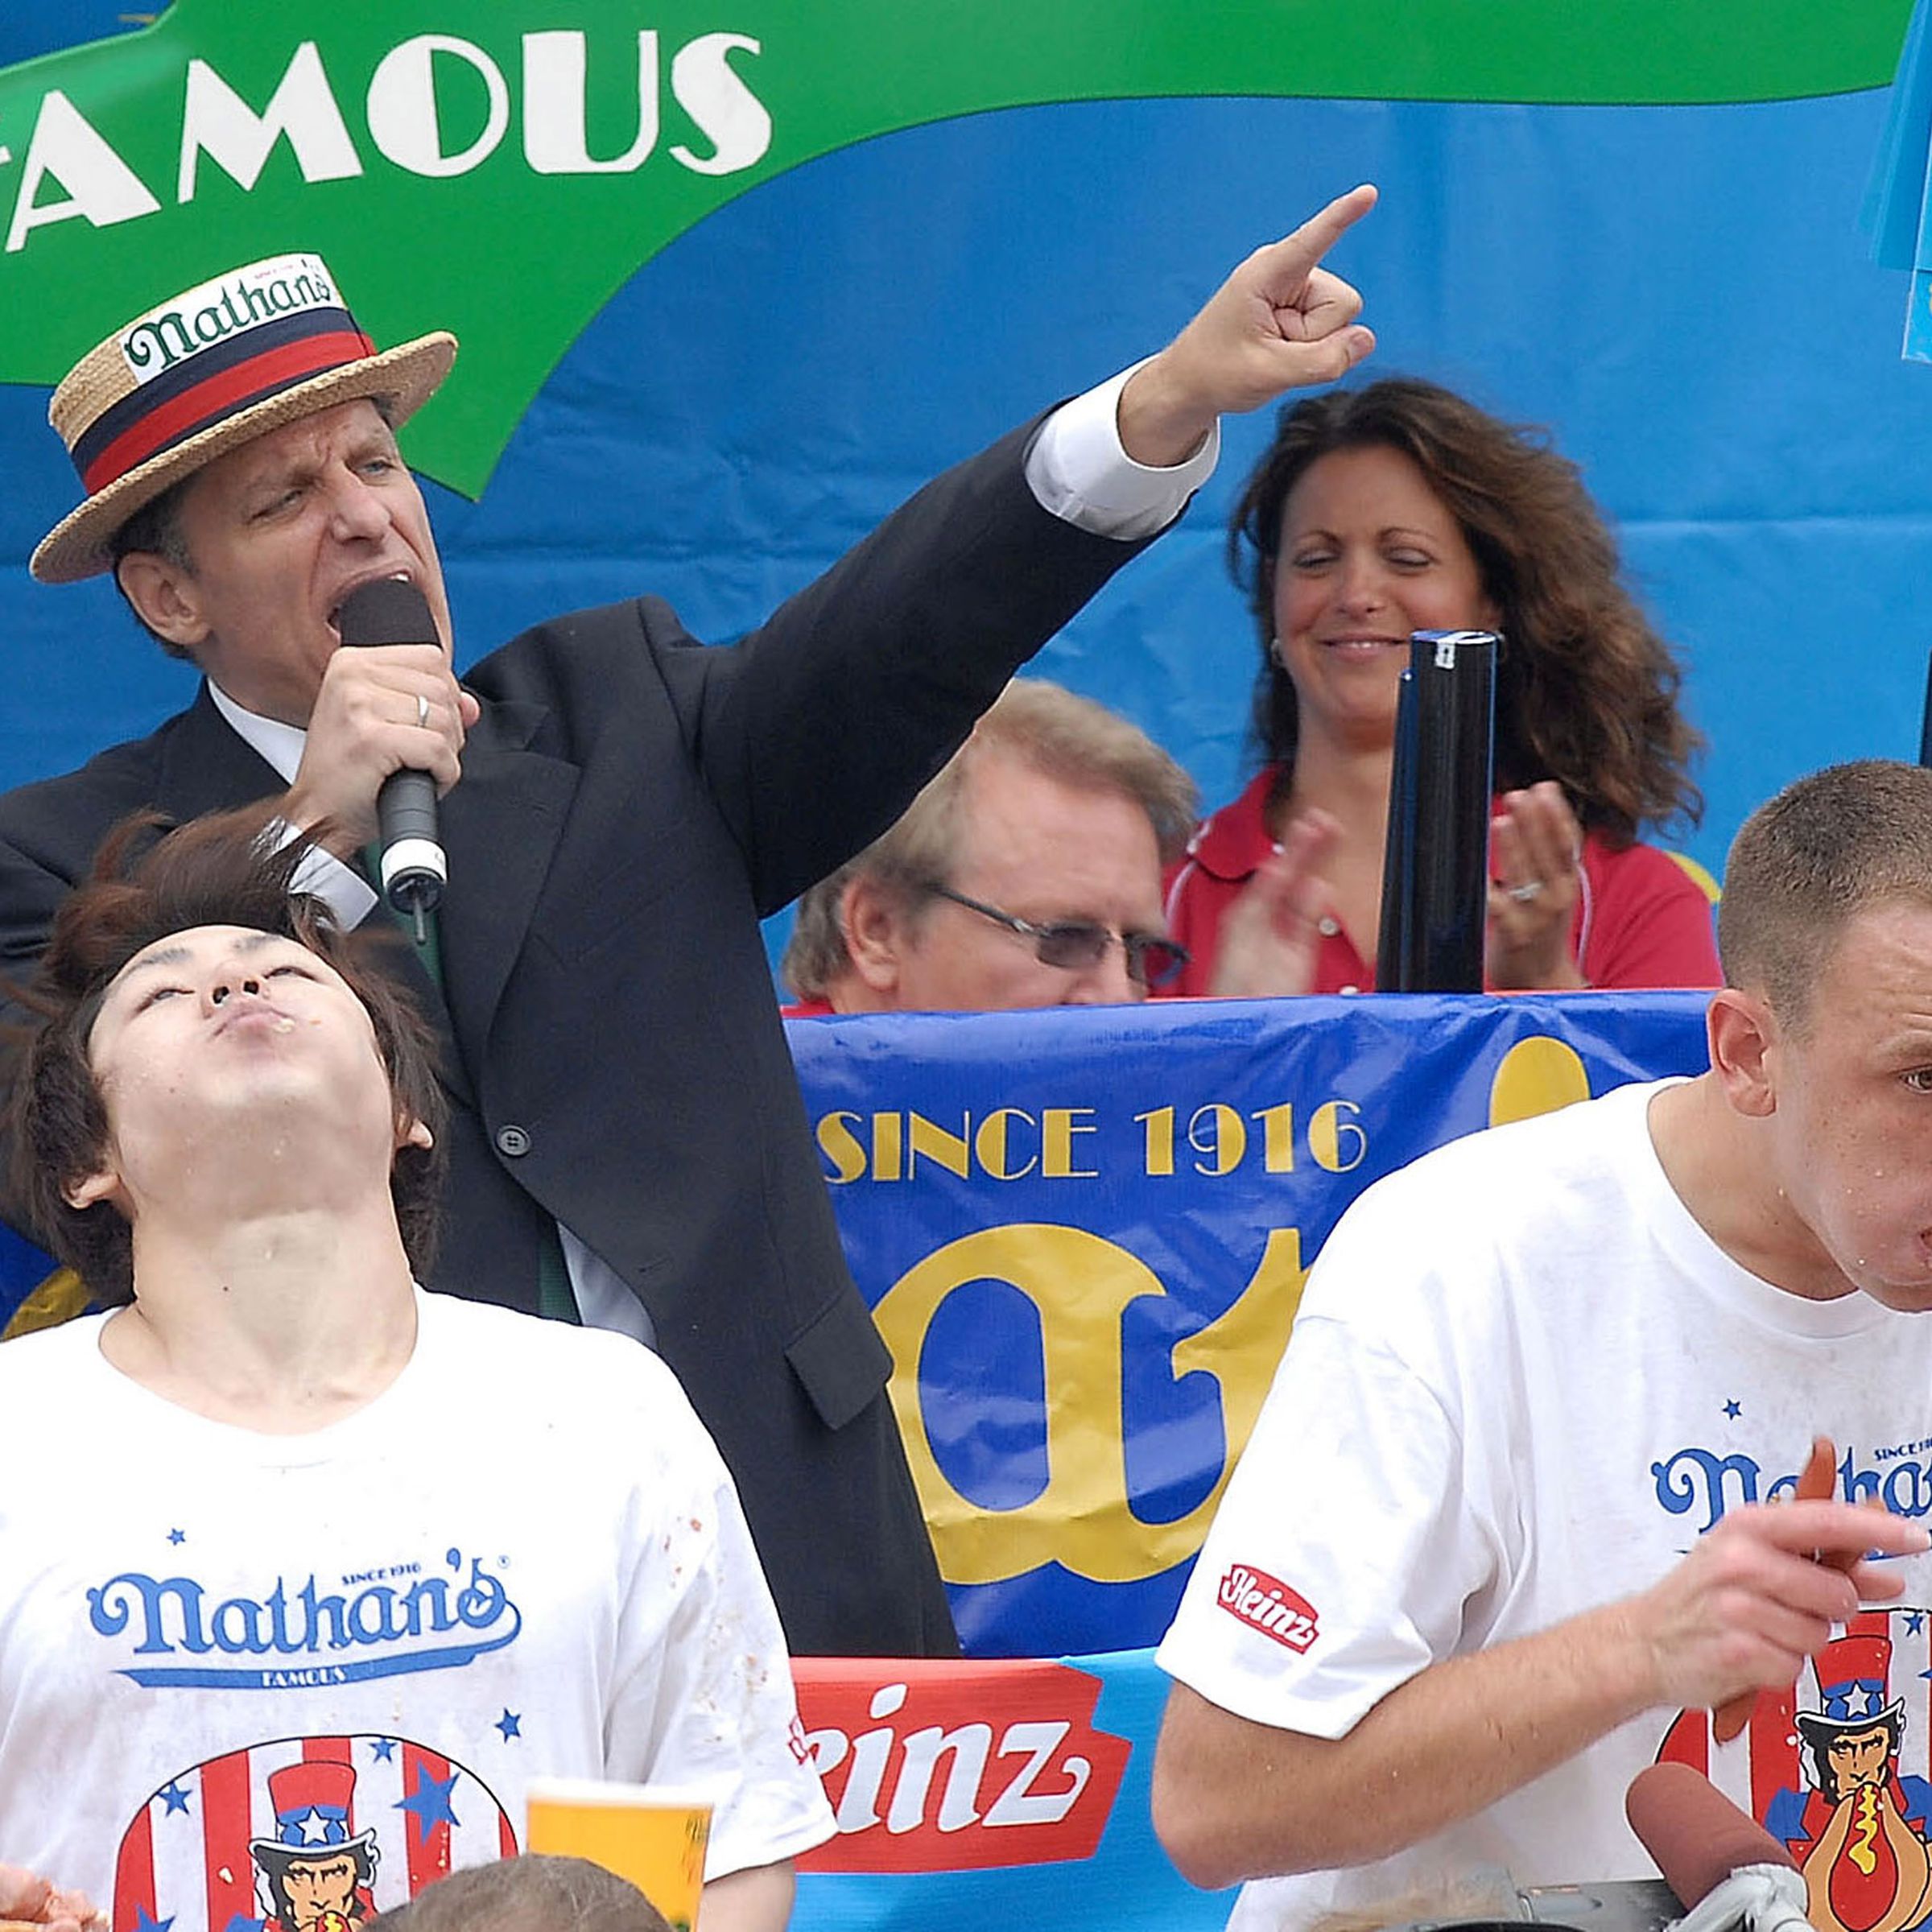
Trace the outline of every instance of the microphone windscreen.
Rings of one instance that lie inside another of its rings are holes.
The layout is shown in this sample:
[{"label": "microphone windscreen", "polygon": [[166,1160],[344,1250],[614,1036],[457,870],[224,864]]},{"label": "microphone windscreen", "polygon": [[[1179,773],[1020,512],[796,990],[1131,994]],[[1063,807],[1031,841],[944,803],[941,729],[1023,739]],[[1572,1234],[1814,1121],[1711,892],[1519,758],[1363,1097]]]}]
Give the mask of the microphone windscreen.
[{"label": "microphone windscreen", "polygon": [[419,586],[405,578],[384,578],[360,585],[345,596],[336,613],[336,625],[343,644],[359,646],[440,642],[427,601]]},{"label": "microphone windscreen", "polygon": [[1625,1807],[1629,1824],[1686,1910],[1690,1910],[1734,1872],[1744,1866],[1771,1864],[1796,1868],[1789,1852],[1700,1773],[1680,1763],[1652,1765],[1637,1774],[1627,1790]]}]

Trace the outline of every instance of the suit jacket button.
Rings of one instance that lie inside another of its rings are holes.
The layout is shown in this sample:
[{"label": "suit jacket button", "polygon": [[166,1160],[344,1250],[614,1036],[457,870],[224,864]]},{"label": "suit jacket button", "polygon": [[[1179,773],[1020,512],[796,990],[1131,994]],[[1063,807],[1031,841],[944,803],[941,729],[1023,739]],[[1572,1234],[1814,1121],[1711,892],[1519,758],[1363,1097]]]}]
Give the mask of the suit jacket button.
[{"label": "suit jacket button", "polygon": [[495,1133],[494,1143],[499,1153],[510,1158],[521,1157],[528,1152],[532,1144],[531,1136],[523,1127],[512,1123],[501,1128]]}]

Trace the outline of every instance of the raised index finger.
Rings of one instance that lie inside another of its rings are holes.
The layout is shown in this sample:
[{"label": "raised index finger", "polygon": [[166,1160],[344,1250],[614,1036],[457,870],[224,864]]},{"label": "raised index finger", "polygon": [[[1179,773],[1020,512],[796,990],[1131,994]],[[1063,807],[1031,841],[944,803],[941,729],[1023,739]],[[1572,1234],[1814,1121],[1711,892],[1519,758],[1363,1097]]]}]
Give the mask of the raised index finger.
[{"label": "raised index finger", "polygon": [[1379,191],[1373,184],[1364,184],[1335,198],[1292,232],[1265,251],[1270,274],[1304,277],[1318,264],[1341,235],[1377,204]]}]

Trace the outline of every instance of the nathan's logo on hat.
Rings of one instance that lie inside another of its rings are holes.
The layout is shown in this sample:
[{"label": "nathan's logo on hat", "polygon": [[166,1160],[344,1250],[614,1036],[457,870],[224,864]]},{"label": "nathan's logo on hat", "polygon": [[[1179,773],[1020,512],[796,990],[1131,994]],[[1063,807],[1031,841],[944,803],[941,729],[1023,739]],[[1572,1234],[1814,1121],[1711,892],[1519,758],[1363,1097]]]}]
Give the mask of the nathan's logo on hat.
[{"label": "nathan's logo on hat", "polygon": [[146,383],[188,357],[221,344],[238,333],[299,312],[330,309],[338,327],[354,328],[320,258],[311,254],[292,254],[256,263],[200,287],[151,311],[130,325],[120,337],[120,349],[136,382]]},{"label": "nathan's logo on hat", "polygon": [[312,254],[270,258],[201,286],[142,316],[113,340],[124,371],[121,393],[72,441],[69,453],[89,492],[97,493],[147,461],[244,409],[272,398],[319,374],[373,356],[375,348],[342,305],[323,263]]},{"label": "nathan's logo on hat", "polygon": [[454,337],[437,332],[381,353],[354,320],[324,262],[312,254],[287,254],[237,268],[146,311],[85,355],[56,390],[48,412],[80,475],[87,497],[38,547],[30,567],[44,581],[72,580],[109,568],[116,533],[144,505],[227,451],[295,420],[358,398],[378,402],[392,427],[400,424],[436,390],[455,357]]}]

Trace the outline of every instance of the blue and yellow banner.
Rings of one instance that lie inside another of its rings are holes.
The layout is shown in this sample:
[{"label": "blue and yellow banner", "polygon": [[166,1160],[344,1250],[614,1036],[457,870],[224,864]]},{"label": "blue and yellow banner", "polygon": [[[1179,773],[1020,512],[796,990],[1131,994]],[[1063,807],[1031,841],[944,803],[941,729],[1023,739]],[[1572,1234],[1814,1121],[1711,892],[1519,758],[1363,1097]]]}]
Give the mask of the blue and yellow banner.
[{"label": "blue and yellow banner", "polygon": [[1369,1183],[1449,1138],[1645,1077],[1704,1066],[1703,995],[1587,995],[1508,999],[1396,997],[791,1022],[791,1038],[850,1260],[897,1362],[894,1394],[915,1476],[968,1649],[980,1655],[1045,1655],[1145,1646],[1158,1640],[1286,1339],[1308,1266],[1345,1207]]}]

